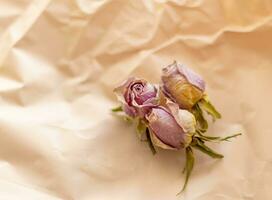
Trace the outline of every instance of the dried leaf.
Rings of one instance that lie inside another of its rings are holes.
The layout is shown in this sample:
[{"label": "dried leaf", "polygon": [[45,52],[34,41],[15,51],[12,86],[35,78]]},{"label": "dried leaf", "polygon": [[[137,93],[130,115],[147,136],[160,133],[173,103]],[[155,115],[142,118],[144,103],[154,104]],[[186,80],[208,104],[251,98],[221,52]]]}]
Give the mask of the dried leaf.
[{"label": "dried leaf", "polygon": [[213,117],[213,120],[221,118],[221,115],[215,108],[211,103],[209,100],[207,95],[204,95],[203,97],[198,103],[201,109],[205,110],[207,113]]},{"label": "dried leaf", "polygon": [[227,141],[229,141],[229,139],[242,135],[241,133],[236,134],[225,137],[221,138],[223,137],[215,136],[210,136],[204,135],[199,131],[197,131],[198,136],[199,135],[198,137],[202,139],[202,140],[214,142]]},{"label": "dried leaf", "polygon": [[132,123],[134,119],[133,118],[126,115],[124,116],[123,117],[123,118],[126,122],[131,123]]},{"label": "dried leaf", "polygon": [[208,128],[208,123],[205,118],[204,119],[203,113],[201,109],[198,104],[195,104],[195,105],[192,110],[193,113],[195,117],[197,124],[197,130],[200,130],[202,132],[206,132]]},{"label": "dried leaf", "polygon": [[139,117],[137,124],[137,133],[138,137],[142,140],[142,137],[144,133],[146,133],[147,126],[145,122],[141,119]]},{"label": "dried leaf", "polygon": [[129,123],[132,123],[134,120],[135,119],[129,116],[124,113],[118,112],[112,112],[112,116],[113,115],[116,117]]},{"label": "dried leaf", "polygon": [[185,190],[189,180],[191,173],[193,169],[195,160],[194,158],[193,151],[191,147],[187,147],[186,150],[186,162],[185,166],[184,171],[186,174],[185,180],[182,190],[176,195],[178,195],[184,191]]},{"label": "dried leaf", "polygon": [[147,141],[152,153],[153,153],[154,156],[156,153],[157,153],[152,141],[150,135],[149,129],[147,127],[146,131],[146,135]]},{"label": "dried leaf", "polygon": [[218,141],[221,140],[221,137],[215,136],[208,136],[201,133],[202,132],[197,130],[196,132],[202,140],[209,141],[216,141],[214,140]]},{"label": "dried leaf", "polygon": [[213,158],[220,159],[224,157],[223,155],[216,152],[204,144],[205,143],[198,138],[194,138],[194,140],[192,144],[192,148],[193,147],[199,150]]},{"label": "dried leaf", "polygon": [[238,136],[242,135],[242,133],[236,133],[238,134],[231,135],[224,138],[221,138],[220,141],[229,141],[229,139],[234,138]]},{"label": "dried leaf", "polygon": [[110,110],[113,112],[122,112],[123,111],[122,106],[119,106]]}]

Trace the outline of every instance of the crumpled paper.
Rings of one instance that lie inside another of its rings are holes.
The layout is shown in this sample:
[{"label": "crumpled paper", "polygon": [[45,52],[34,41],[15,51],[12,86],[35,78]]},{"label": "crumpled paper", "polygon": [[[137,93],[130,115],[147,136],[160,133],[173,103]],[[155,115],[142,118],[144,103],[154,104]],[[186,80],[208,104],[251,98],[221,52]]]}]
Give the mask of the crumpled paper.
[{"label": "crumpled paper", "polygon": [[[272,2],[268,0],[136,0],[1,0],[0,5],[0,157],[0,199],[97,200],[146,200],[154,199],[167,200],[185,199],[192,200],[272,200],[271,186],[272,182],[271,126],[272,98],[271,90],[272,78]],[[214,104],[222,114],[223,118],[210,126],[210,134],[223,136],[242,131],[243,136],[235,139],[231,143],[215,144],[211,146],[226,156],[219,162],[197,152],[196,166],[185,193],[176,197],[182,186],[184,179],[182,168],[184,164],[184,153],[160,150],[154,157],[146,144],[138,140],[133,126],[113,116],[109,110],[118,104],[112,91],[114,87],[129,76],[140,76],[152,82],[159,82],[162,67],[175,60],[184,63],[203,76],[207,82],[207,90]]]}]

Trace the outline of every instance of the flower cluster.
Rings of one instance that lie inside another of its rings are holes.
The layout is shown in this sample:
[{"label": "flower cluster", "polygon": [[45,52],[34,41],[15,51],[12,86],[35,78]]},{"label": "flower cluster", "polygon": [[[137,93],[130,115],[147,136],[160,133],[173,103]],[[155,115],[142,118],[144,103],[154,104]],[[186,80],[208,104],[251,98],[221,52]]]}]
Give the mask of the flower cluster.
[{"label": "flower cluster", "polygon": [[181,64],[175,62],[164,68],[162,72],[161,83],[160,85],[151,84],[145,80],[137,78],[130,78],[114,90],[114,91],[122,105],[112,110],[114,112],[123,111],[126,115],[126,119],[137,121],[137,128],[139,137],[143,140],[147,140],[151,149],[154,154],[156,153],[156,147],[172,150],[176,150],[185,149],[186,155],[186,164],[184,170],[186,173],[186,177],[182,192],[185,188],[194,165],[194,160],[193,148],[194,148],[214,158],[222,158],[224,157],[207,146],[204,142],[221,141],[225,141],[241,134],[237,134],[223,138],[219,137],[212,137],[205,134],[208,128],[208,123],[205,117],[204,112],[211,116],[214,120],[222,117],[211,103],[205,91],[205,83],[203,79],[189,68]]}]

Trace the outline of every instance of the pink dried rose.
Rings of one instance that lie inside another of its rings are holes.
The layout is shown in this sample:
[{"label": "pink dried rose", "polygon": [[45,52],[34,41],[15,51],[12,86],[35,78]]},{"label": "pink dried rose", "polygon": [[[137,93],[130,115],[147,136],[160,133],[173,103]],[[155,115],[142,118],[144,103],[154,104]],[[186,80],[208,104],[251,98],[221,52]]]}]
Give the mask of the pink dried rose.
[{"label": "pink dried rose", "polygon": [[169,101],[166,105],[168,107],[158,107],[152,108],[151,112],[146,116],[147,122],[151,136],[153,144],[159,147],[166,149],[180,149],[189,146],[189,145],[196,130],[196,122],[193,114],[186,110],[179,109],[178,105]]},{"label": "pink dried rose", "polygon": [[208,136],[204,134],[207,130],[208,124],[204,118],[202,112],[204,110],[215,118],[220,118],[220,114],[217,112],[208,99],[208,96],[204,93],[205,89],[205,83],[201,77],[189,69],[175,62],[164,69],[162,78],[163,84],[161,88],[149,83],[143,79],[135,78],[130,78],[114,90],[122,106],[112,110],[113,112],[124,111],[132,120],[137,122],[137,128],[140,138],[144,135],[154,155],[157,152],[155,146],[165,149],[176,150],[184,149],[186,156],[186,163],[184,169],[186,175],[182,191],[184,191],[187,184],[195,162],[193,149],[197,149],[213,158],[221,159],[224,156],[207,147],[205,143],[214,141],[218,142],[223,141],[227,141],[231,138],[241,135],[240,133],[223,138],[220,137]]},{"label": "pink dried rose", "polygon": [[162,89],[165,95],[180,106],[180,108],[187,109],[194,113],[194,114],[197,119],[197,125],[199,129],[204,132],[208,129],[208,124],[206,120],[203,115],[203,110],[208,114],[212,116],[213,120],[221,118],[220,114],[211,103],[208,97],[205,93],[205,83],[201,76],[197,74],[189,68],[184,65],[180,64],[175,61],[175,62],[168,66],[163,69],[162,80]]},{"label": "pink dried rose", "polygon": [[175,61],[174,63],[164,68],[163,71],[162,79],[163,85],[163,89],[166,94],[166,95],[179,104],[180,107],[186,109],[190,109],[203,97],[205,89],[205,82],[200,76],[184,65],[179,64]]},{"label": "pink dried rose", "polygon": [[131,117],[143,117],[149,112],[151,108],[158,104],[158,89],[153,85],[147,82],[146,80],[132,77],[127,80],[118,87],[114,89],[115,94],[117,95],[118,99],[122,104],[122,108],[125,113]]}]

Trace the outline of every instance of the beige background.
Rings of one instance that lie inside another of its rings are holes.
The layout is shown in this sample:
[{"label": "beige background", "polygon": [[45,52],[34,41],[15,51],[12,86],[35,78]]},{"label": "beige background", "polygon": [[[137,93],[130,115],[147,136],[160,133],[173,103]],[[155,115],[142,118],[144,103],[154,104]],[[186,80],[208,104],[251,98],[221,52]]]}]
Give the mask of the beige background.
[{"label": "beige background", "polygon": [[[196,200],[272,200],[272,133],[271,129],[272,95],[271,91],[272,77],[272,0],[111,0],[0,0],[0,182],[0,199],[55,200],[55,199],[76,200],[173,200],[177,199]],[[207,90],[217,108],[221,111],[223,119],[210,126],[210,134],[228,135],[239,131],[243,131],[243,136],[231,142],[212,146],[226,155],[222,161],[216,161],[198,153],[196,167],[185,194],[176,196],[185,179],[181,173],[184,162],[184,154],[180,152],[161,151],[155,157],[151,154],[147,145],[138,141],[133,127],[111,115],[109,109],[118,104],[111,90],[116,84],[132,75],[143,77],[153,82],[159,82],[161,67],[170,63],[175,59],[189,65],[206,79],[208,86]]]}]

